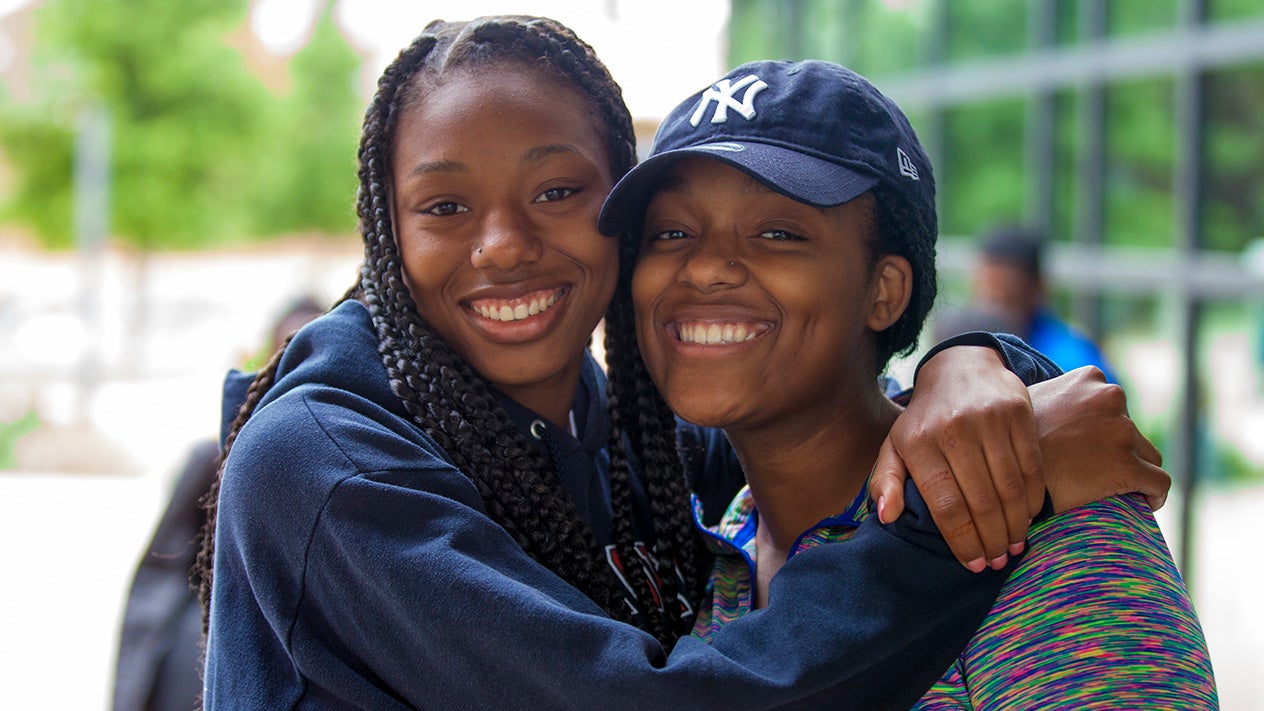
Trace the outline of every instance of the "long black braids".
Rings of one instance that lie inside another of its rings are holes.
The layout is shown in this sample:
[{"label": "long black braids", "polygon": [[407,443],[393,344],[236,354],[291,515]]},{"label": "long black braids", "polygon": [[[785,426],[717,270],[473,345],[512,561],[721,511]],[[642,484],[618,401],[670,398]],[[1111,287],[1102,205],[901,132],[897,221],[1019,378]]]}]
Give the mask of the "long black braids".
[{"label": "long black braids", "polygon": [[[423,97],[414,77],[421,71],[436,73],[450,66],[463,43],[479,43],[479,29],[494,35],[505,30],[481,23],[431,25],[414,46],[421,49],[414,60],[406,51],[397,70],[385,73],[366,119],[361,145],[361,194],[358,207],[367,250],[360,289],[379,335],[379,347],[390,383],[406,409],[475,483],[491,517],[505,528],[524,550],[625,620],[629,616],[614,577],[606,570],[595,540],[578,516],[550,466],[544,462],[490,392],[485,382],[421,320],[405,281],[390,219],[387,175],[394,130],[400,112]],[[478,60],[474,51],[465,54]],[[510,60],[498,54],[497,61]]]},{"label": "long black braids", "polygon": [[[379,349],[392,388],[414,420],[439,443],[477,488],[491,517],[504,527],[528,554],[586,593],[616,619],[633,619],[619,582],[550,465],[534,449],[479,376],[420,317],[405,282],[390,213],[389,176],[395,127],[403,110],[424,99],[427,84],[448,68],[475,64],[519,63],[570,82],[589,98],[606,131],[612,175],[619,177],[635,162],[634,135],[620,89],[589,47],[559,23],[539,18],[498,17],[463,23],[433,23],[384,70],[364,120],[361,142],[357,211],[366,250],[359,284],[353,295],[367,307],[378,335]],[[651,492],[661,573],[677,558],[685,569],[693,571],[694,531],[681,523],[689,515],[680,465],[674,454],[674,429],[661,423],[636,426],[636,446],[655,449],[646,461],[647,490]],[[670,649],[683,630],[680,624],[666,623],[634,547],[628,465],[620,426],[610,435],[619,453],[611,467],[616,545],[651,632]],[[216,492],[207,497],[208,522],[199,559],[200,595],[206,612],[211,584]],[[238,432],[274,380],[279,354],[257,377],[226,442],[225,459]],[[674,576],[663,576],[669,601],[674,600]],[[618,377],[611,383],[611,393],[619,392]]]},{"label": "long black braids", "polygon": [[[640,241],[632,235],[625,235],[621,242],[619,279],[611,305],[606,314],[605,345],[609,367],[608,394],[613,427],[608,447],[611,459],[612,487],[628,485],[629,457],[628,446],[638,454],[653,514],[655,540],[656,576],[661,582],[663,599],[671,604],[679,594],[692,606],[701,596],[709,576],[709,560],[694,524],[675,435],[675,417],[653,383],[641,357],[635,334],[635,316],[631,298],[631,277]],[[669,630],[678,629],[683,633],[692,621],[689,617],[670,617],[654,621]],[[676,569],[677,564],[684,589],[677,584]],[[615,498],[631,494],[614,489]]]}]

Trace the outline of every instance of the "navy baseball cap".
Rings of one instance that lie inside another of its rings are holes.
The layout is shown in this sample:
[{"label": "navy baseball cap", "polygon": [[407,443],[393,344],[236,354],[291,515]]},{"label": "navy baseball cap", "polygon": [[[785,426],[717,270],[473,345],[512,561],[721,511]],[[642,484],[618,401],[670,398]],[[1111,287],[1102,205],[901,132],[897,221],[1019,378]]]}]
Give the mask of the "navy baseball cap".
[{"label": "navy baseball cap", "polygon": [[612,236],[639,226],[645,207],[664,174],[683,156],[706,156],[741,170],[769,188],[800,202],[820,207],[840,206],[882,183],[904,198],[932,229],[937,223],[930,163],[903,111],[863,77],[837,64],[816,60],[796,61],[757,61],[739,66],[711,86],[677,105],[659,126],[649,157],[621,178],[607,197],[599,217],[599,230]]}]

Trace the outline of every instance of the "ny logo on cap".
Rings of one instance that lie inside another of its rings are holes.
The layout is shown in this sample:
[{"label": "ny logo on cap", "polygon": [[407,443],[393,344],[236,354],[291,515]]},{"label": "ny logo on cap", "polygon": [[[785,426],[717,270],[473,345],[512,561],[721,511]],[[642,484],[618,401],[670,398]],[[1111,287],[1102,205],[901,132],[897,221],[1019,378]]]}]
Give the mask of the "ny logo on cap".
[{"label": "ny logo on cap", "polygon": [[[690,124],[695,127],[699,125],[706,110],[712,101],[716,101],[716,108],[710,123],[722,123],[727,121],[727,110],[731,107],[749,121],[755,116],[754,100],[760,91],[769,86],[755,75],[748,75],[734,83],[728,78],[721,80],[704,92],[690,120]],[[740,104],[734,97],[734,94],[745,87]]]}]

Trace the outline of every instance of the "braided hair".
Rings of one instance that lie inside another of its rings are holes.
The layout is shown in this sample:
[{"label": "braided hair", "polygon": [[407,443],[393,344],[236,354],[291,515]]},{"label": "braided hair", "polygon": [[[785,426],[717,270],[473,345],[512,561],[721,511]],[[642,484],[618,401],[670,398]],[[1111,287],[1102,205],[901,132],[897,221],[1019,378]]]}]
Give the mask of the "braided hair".
[{"label": "braided hair", "polygon": [[[489,514],[530,556],[588,595],[617,620],[636,619],[590,528],[581,519],[556,474],[494,397],[488,385],[421,317],[406,283],[390,210],[389,179],[398,117],[422,100],[437,78],[454,67],[517,64],[570,84],[586,98],[605,131],[611,174],[617,179],[635,163],[635,137],[621,91],[591,48],[560,23],[543,18],[500,16],[459,23],[432,22],[384,71],[365,115],[359,151],[358,219],[366,250],[359,283],[347,296],[363,303],[371,315],[390,386],[416,424],[429,434],[476,486]],[[608,391],[613,425],[609,441],[614,543],[648,630],[669,649],[690,624],[674,608],[678,593],[693,601],[701,590],[707,572],[689,511],[688,494],[675,444],[673,417],[652,387],[632,341],[617,334],[606,339],[607,352],[613,356]],[[633,539],[630,448],[640,454],[653,515],[655,571],[644,570]],[[207,627],[219,478],[206,498],[207,520],[196,572]],[[222,457],[226,458],[236,435],[273,382],[280,351],[255,380],[227,438]],[[631,321],[630,310],[611,311],[606,318],[617,325]],[[630,279],[631,262],[620,265],[620,282]],[[676,577],[677,565],[686,582],[682,591]],[[658,578],[659,598],[649,576]]]}]

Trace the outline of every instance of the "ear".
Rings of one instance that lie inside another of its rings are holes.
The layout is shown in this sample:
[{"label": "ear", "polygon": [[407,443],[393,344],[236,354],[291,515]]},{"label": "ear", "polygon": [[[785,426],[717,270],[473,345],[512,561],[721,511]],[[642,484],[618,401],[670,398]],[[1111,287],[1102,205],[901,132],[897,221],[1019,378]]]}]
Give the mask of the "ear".
[{"label": "ear", "polygon": [[866,324],[872,331],[879,332],[884,331],[896,322],[906,309],[911,298],[912,282],[913,277],[911,265],[904,257],[896,255],[885,255],[879,259],[872,273],[872,286],[869,312]]}]

